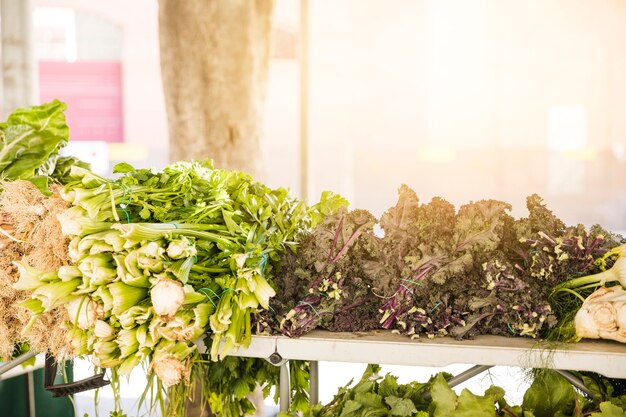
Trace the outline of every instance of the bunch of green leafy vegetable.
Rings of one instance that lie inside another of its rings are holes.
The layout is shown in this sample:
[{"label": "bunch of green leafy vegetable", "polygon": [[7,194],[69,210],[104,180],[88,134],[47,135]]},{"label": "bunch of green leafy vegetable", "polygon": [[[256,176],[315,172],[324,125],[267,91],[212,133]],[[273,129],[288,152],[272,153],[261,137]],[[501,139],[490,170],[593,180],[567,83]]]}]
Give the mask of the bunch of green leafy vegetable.
[{"label": "bunch of green leafy vegetable", "polygon": [[[274,401],[278,402],[279,368],[262,359],[229,356],[219,361],[210,361],[199,358],[193,362],[191,373],[191,388],[200,398],[200,403],[210,407],[212,413],[219,416],[242,416],[254,414],[256,410],[249,397],[257,388],[261,389],[264,397],[268,397],[274,388]],[[289,361],[290,376],[291,380],[290,389],[291,406],[293,410],[307,410],[310,405],[308,393],[309,385],[309,369],[308,362],[300,361]],[[168,395],[168,409],[169,415],[184,415],[188,396],[187,388],[182,383],[169,388]]]},{"label": "bunch of green leafy vegetable", "polygon": [[[250,315],[259,308],[268,309],[270,299],[275,293],[270,283],[281,256],[288,249],[294,250],[301,235],[320,220],[325,214],[329,214],[345,203],[339,198],[326,193],[319,204],[310,208],[292,197],[283,189],[269,189],[241,172],[212,169],[210,162],[177,162],[160,172],[136,170],[126,164],[118,165],[115,171],[126,174],[116,181],[107,180],[85,170],[73,168],[76,180],[65,187],[65,198],[75,205],[61,222],[69,234],[80,236],[114,228],[126,241],[124,250],[132,246],[131,242],[156,242],[159,251],[166,252],[166,259],[155,259],[152,271],[144,272],[132,268],[124,273],[145,283],[152,276],[152,285],[157,278],[176,279],[202,293],[214,308],[209,320],[211,331],[211,357],[216,360],[223,340],[222,355],[250,342]],[[180,255],[170,256],[173,249],[165,245],[175,246]]]},{"label": "bunch of green leafy vegetable", "polygon": [[518,417],[581,417],[585,416],[600,417],[614,417],[626,415],[626,396],[612,396],[610,384],[604,383],[601,389],[598,383],[588,378],[584,381],[594,392],[594,398],[587,398],[577,392],[575,388],[555,371],[547,370],[536,370],[532,384],[524,394],[523,403],[518,406],[508,405],[504,398],[505,392],[502,388],[495,386],[488,388],[483,396],[476,395],[464,388],[459,396],[448,386],[447,379],[450,376],[440,372],[425,383],[413,382],[406,384],[398,384],[397,378],[389,374],[383,377],[379,375],[380,367],[376,365],[368,365],[362,377],[355,385],[351,386],[352,381],[340,389],[332,401],[325,405],[319,404],[314,405],[308,410],[288,413],[283,411],[278,417],[285,417],[296,415],[303,417],[370,417],[374,416],[387,417],[479,417],[495,416]]},{"label": "bunch of green leafy vegetable", "polygon": [[[323,218],[345,205],[345,200],[326,192],[317,206],[309,207],[295,199],[285,189],[270,189],[239,172],[214,169],[208,160],[172,164],[160,172],[144,169],[137,170],[126,164],[117,165],[115,171],[124,175],[116,180],[109,180],[78,166],[71,167],[71,180],[62,190],[62,197],[73,205],[58,218],[64,234],[71,238],[69,253],[72,264],[50,273],[23,267],[18,287],[32,291],[32,297],[23,305],[32,311],[34,320],[42,313],[65,304],[70,318],[70,343],[72,355],[90,355],[96,366],[113,369],[115,375],[125,375],[142,363],[161,393],[165,387],[187,392],[194,366],[202,361],[194,341],[204,336],[212,360],[222,359],[239,346],[248,346],[251,336],[251,316],[261,309],[267,309],[273,295],[272,277],[284,252],[295,250],[302,235]],[[225,416],[239,415],[237,411],[247,407],[242,396],[243,387],[221,412]],[[220,381],[226,390],[237,375],[228,372]],[[226,402],[227,391],[215,391]]]}]

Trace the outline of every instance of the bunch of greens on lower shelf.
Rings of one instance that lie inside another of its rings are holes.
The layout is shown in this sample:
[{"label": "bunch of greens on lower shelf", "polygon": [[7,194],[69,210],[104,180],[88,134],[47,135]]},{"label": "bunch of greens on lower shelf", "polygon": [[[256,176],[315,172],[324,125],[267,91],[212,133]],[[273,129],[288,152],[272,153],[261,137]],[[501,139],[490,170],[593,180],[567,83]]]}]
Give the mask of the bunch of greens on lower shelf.
[{"label": "bunch of greens on lower shelf", "polygon": [[[191,390],[205,399],[212,413],[219,416],[228,416],[237,417],[254,414],[256,410],[250,397],[259,387],[264,397],[268,397],[272,388],[274,389],[274,401],[278,402],[279,368],[265,360],[250,358],[244,358],[229,356],[219,361],[195,360],[192,366]],[[290,370],[291,406],[293,411],[306,411],[310,406],[308,393],[309,385],[309,368],[307,362],[299,361],[290,361],[288,365]],[[181,384],[171,386],[168,392],[168,415],[184,416],[188,397],[186,387]]]},{"label": "bunch of greens on lower shelf", "polygon": [[505,392],[502,388],[495,386],[488,388],[483,396],[476,395],[464,388],[459,396],[449,387],[446,380],[448,375],[441,373],[432,377],[425,383],[413,382],[406,384],[399,384],[396,377],[388,374],[383,377],[379,375],[380,367],[376,365],[368,365],[361,379],[355,385],[342,387],[330,403],[313,405],[309,410],[285,412],[280,413],[278,417],[290,417],[294,415],[305,417],[430,417],[498,417],[569,417],[614,417],[626,415],[626,396],[613,396],[610,384],[586,378],[585,382],[594,391],[594,398],[588,399],[578,393],[574,387],[556,372],[548,370],[536,370],[533,382],[524,395],[522,405],[512,407],[504,400]]}]

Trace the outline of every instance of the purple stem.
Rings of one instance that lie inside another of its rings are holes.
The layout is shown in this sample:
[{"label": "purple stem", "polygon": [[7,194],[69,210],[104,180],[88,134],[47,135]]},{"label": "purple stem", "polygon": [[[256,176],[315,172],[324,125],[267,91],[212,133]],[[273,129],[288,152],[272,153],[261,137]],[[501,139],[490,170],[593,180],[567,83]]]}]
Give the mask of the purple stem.
[{"label": "purple stem", "polygon": [[347,306],[342,307],[342,308],[335,311],[335,314],[340,314],[350,310],[364,304],[366,299],[362,298]]},{"label": "purple stem", "polygon": [[328,262],[335,263],[330,260],[334,257],[332,255],[333,253],[333,249],[336,247],[340,233],[341,233],[343,222],[344,217],[342,216],[340,220],[331,246],[329,251]]},{"label": "purple stem", "polygon": [[340,251],[330,262],[334,264],[335,263],[347,252],[350,246],[362,233],[366,225],[365,223],[357,228],[346,242],[343,247]]}]

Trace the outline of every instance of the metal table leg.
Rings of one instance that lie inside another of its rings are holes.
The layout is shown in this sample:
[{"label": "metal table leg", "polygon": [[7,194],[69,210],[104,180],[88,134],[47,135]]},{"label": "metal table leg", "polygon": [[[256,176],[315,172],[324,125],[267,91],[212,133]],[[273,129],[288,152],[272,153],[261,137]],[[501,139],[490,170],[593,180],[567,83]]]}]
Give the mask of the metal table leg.
[{"label": "metal table leg", "polygon": [[280,411],[288,411],[290,404],[290,383],[289,366],[289,362],[287,361],[280,366],[280,383],[279,387],[280,391],[279,395],[280,401]]},{"label": "metal table leg", "polygon": [[28,403],[29,417],[36,417],[35,395],[35,391],[33,371],[27,373],[27,385]]},{"label": "metal table leg", "polygon": [[310,384],[309,391],[310,403],[313,405],[319,403],[319,365],[318,361],[310,361],[309,380]]},{"label": "metal table leg", "polygon": [[36,356],[35,352],[30,351],[12,360],[7,362],[0,365],[0,375],[1,375],[18,366],[32,358]]},{"label": "metal table leg", "polygon": [[570,373],[570,372],[562,370],[555,370],[557,369],[553,370],[560,375],[576,388],[591,397],[593,397],[593,395],[587,388],[581,380]]},{"label": "metal table leg", "polygon": [[[493,367],[489,365],[476,365],[459,374],[454,376],[447,381],[448,386],[451,388],[476,376],[484,372]],[[422,395],[423,399],[427,400],[431,399],[431,392],[427,392]]]},{"label": "metal table leg", "polygon": [[477,365],[451,378],[447,382],[449,387],[451,388],[464,382],[484,372],[493,367],[488,365]]}]

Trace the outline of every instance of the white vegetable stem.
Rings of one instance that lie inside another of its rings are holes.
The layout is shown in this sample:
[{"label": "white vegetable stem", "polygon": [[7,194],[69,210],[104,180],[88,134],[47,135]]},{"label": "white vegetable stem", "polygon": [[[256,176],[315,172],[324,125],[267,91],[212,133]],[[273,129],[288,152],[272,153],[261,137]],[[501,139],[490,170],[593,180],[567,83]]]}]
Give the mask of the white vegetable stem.
[{"label": "white vegetable stem", "polygon": [[151,300],[156,314],[163,316],[173,316],[183,304],[185,300],[185,295],[182,283],[168,278],[160,278],[150,291]]},{"label": "white vegetable stem", "polygon": [[614,282],[619,282],[622,287],[626,289],[626,243],[607,252],[602,259],[605,259],[610,256],[617,254],[618,256],[613,266],[608,270],[595,274],[572,279],[571,279],[556,287],[555,288],[555,292],[573,290],[584,288],[592,288],[595,286],[603,286],[607,283]]},{"label": "white vegetable stem", "polygon": [[622,343],[626,343],[626,290],[617,285],[609,288],[602,287],[597,290],[586,299],[575,317],[575,326],[577,337],[582,338],[609,339],[618,341]]},{"label": "white vegetable stem", "polygon": [[173,355],[167,354],[154,359],[151,365],[154,372],[166,387],[172,386],[182,381],[186,373],[185,365]]},{"label": "white vegetable stem", "polygon": [[76,297],[66,304],[66,307],[70,321],[75,324],[81,329],[86,330],[95,324],[98,317],[98,311],[96,303],[92,301],[89,297],[83,296],[85,297]]}]

